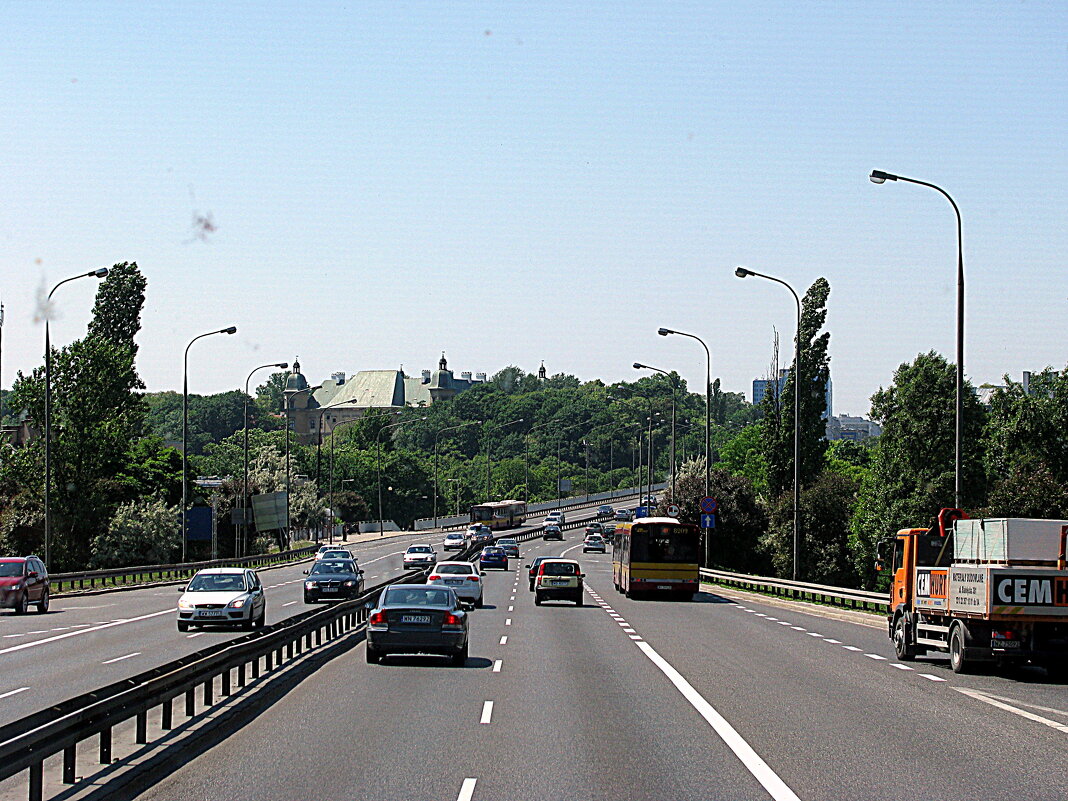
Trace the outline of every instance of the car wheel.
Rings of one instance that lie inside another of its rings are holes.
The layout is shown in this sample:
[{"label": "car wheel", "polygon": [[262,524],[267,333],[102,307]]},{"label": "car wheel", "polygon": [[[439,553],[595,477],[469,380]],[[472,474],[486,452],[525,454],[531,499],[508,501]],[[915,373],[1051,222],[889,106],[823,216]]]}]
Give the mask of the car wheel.
[{"label": "car wheel", "polygon": [[377,664],[381,662],[383,654],[373,647],[368,642],[366,649],[366,662],[369,664]]},{"label": "car wheel", "polygon": [[49,593],[47,589],[46,589],[43,594],[40,601],[37,605],[37,613],[47,613],[49,608]]},{"label": "car wheel", "polygon": [[476,608],[483,608],[484,604],[484,597],[481,593],[480,595],[476,600],[474,604]]},{"label": "car wheel", "polygon": [[305,593],[303,597],[305,602],[303,603],[308,604],[312,603],[311,597],[306,593]]},{"label": "car wheel", "polygon": [[14,610],[16,615],[20,615],[25,614],[28,608],[28,599],[27,594],[23,592],[16,603]]},{"label": "car wheel", "polygon": [[262,629],[265,625],[266,610],[264,605],[264,609],[262,610],[260,615],[257,619],[255,624],[257,627]]},{"label": "car wheel", "polygon": [[582,607],[584,605],[584,601],[582,596],[581,593],[576,597],[575,602],[576,606]]},{"label": "car wheel", "polygon": [[465,642],[460,652],[454,655],[451,660],[453,666],[458,667],[464,667],[468,658],[469,650],[469,644]]},{"label": "car wheel", "polygon": [[186,622],[178,620],[177,625],[177,630],[180,632],[186,632],[189,628],[189,624]]},{"label": "car wheel", "polygon": [[542,598],[540,593],[536,592],[535,593],[534,601],[536,606],[538,606],[542,605]]},{"label": "car wheel", "polygon": [[251,631],[257,625],[257,621],[254,617],[250,616],[247,620],[243,620],[240,625],[240,628],[245,631]]}]

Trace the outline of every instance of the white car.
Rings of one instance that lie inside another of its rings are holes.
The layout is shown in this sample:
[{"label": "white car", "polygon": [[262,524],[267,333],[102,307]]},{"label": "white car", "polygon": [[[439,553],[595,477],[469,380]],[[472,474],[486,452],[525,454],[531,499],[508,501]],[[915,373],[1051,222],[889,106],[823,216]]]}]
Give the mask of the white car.
[{"label": "white car", "polygon": [[432,567],[437,562],[437,555],[431,545],[427,544],[413,544],[407,549],[402,558],[403,569]]},{"label": "white car", "polygon": [[604,539],[600,535],[594,534],[588,534],[583,543],[582,549],[583,553],[590,551],[597,551],[601,553],[606,553],[606,547]]},{"label": "white car", "polygon": [[183,633],[192,625],[236,625],[247,629],[264,626],[266,602],[262,585],[253,569],[236,568],[211,568],[200,570],[182,590],[183,593],[178,602],[177,629]]},{"label": "white car", "polygon": [[445,535],[442,545],[443,551],[454,550],[461,550],[465,548],[467,544],[467,540],[463,533],[453,532]]},{"label": "white car", "polygon": [[449,586],[461,600],[473,603],[475,607],[481,608],[483,604],[483,585],[482,574],[471,562],[455,561],[442,561],[436,565],[427,580],[427,584],[439,584]]},{"label": "white car", "polygon": [[547,514],[543,524],[546,525],[552,524],[559,525],[563,525],[566,521],[564,513],[558,510],[554,510]]}]

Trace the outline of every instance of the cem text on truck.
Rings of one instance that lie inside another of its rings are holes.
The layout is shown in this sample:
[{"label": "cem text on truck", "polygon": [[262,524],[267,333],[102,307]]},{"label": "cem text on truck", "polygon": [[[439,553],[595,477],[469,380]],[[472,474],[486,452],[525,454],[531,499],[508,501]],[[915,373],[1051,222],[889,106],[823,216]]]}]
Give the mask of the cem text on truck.
[{"label": "cem text on truck", "polygon": [[[982,661],[1008,666],[1030,663],[1044,667],[1052,680],[1068,679],[1068,567],[1065,562],[1068,521],[1014,518],[971,519],[959,509],[942,509],[931,528],[901,529],[894,538],[888,626],[898,659],[909,662],[928,649],[948,653],[953,672],[966,673]],[[880,558],[876,569],[884,567]]]}]

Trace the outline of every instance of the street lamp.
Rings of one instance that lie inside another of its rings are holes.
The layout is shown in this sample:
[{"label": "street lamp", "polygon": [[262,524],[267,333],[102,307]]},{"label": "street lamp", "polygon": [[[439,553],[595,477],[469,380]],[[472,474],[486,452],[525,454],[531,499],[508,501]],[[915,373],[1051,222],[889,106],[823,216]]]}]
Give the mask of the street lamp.
[{"label": "street lamp", "polygon": [[180,518],[182,545],[182,561],[186,562],[188,524],[187,519],[187,460],[188,398],[188,352],[193,343],[202,338],[217,334],[235,335],[237,329],[235,325],[223,329],[211,331],[194,337],[187,345],[184,352],[183,361],[182,451],[182,504]]},{"label": "street lamp", "polygon": [[557,431],[556,452],[556,466],[557,502],[557,509],[562,505],[562,498],[560,472],[560,453],[563,433],[571,429],[584,425],[584,422],[569,425]]},{"label": "street lamp", "polygon": [[290,446],[291,432],[291,406],[292,398],[300,394],[311,393],[321,388],[322,384],[298,390],[288,391],[284,393],[285,402],[286,424],[285,450],[286,472],[286,508],[285,529],[287,543],[289,539],[291,525],[290,512],[291,452]]},{"label": "street lamp", "polygon": [[671,502],[675,503],[675,441],[676,432],[675,428],[676,410],[676,392],[677,388],[675,379],[673,375],[662,369],[637,362],[633,364],[634,369],[646,369],[663,374],[668,378],[671,383],[672,389],[672,410],[671,423],[672,427],[670,460],[671,464]]},{"label": "street lamp", "polygon": [[491,444],[490,433],[524,421],[523,417],[509,422],[487,428],[484,432],[486,440],[486,457],[487,465],[486,488],[486,501],[488,504],[491,500],[491,455],[490,446]]},{"label": "street lamp", "polygon": [[242,506],[242,522],[241,527],[242,535],[239,549],[235,556],[243,555],[247,542],[249,493],[248,492],[249,455],[248,414],[249,386],[252,375],[259,370],[273,367],[283,369],[288,369],[288,363],[275,363],[258,366],[251,371],[246,378],[244,394],[243,431],[243,463]]},{"label": "street lamp", "polygon": [[434,444],[434,496],[433,507],[434,529],[438,528],[438,443],[440,435],[444,433],[477,424],[481,424],[482,420],[473,420],[453,426],[440,429],[435,433]]},{"label": "street lamp", "polygon": [[794,383],[794,438],[793,503],[793,564],[792,568],[793,580],[798,580],[798,547],[800,532],[799,491],[800,442],[799,435],[799,409],[801,370],[800,360],[801,356],[801,300],[791,285],[780,279],[750,270],[743,266],[737,266],[734,274],[740,278],[755,276],[781,284],[788,289],[795,299],[797,314],[797,328],[795,336],[795,360],[793,373]]},{"label": "street lamp", "polygon": [[706,354],[706,380],[705,384],[706,394],[705,446],[705,478],[704,493],[706,497],[710,496],[710,471],[711,463],[710,440],[711,412],[710,352],[706,343],[696,335],[662,327],[658,329],[658,335],[665,336],[675,334],[694,339],[704,347]]},{"label": "street lamp", "polygon": [[50,377],[51,371],[50,320],[49,307],[53,294],[61,285],[79,278],[92,277],[103,279],[109,274],[109,268],[102,267],[91,271],[73,276],[61,281],[54,286],[47,296],[45,314],[45,394],[44,425],[45,453],[45,472],[44,495],[45,523],[44,539],[45,549],[44,562],[46,567],[50,568],[50,531],[51,527],[50,506],[51,460],[51,386]]},{"label": "street lamp", "polygon": [[888,181],[902,181],[928,187],[942,194],[950,203],[955,213],[957,225],[957,248],[958,252],[957,269],[956,332],[956,386],[955,409],[955,507],[962,508],[962,444],[964,415],[963,406],[964,356],[964,273],[962,239],[962,221],[959,209],[952,197],[942,188],[934,184],[920,180],[892,174],[877,170],[873,170],[869,177],[874,184],[882,184]]},{"label": "street lamp", "polygon": [[529,503],[529,441],[528,437],[536,430],[551,424],[556,421],[550,420],[535,425],[530,428],[523,437],[524,453],[524,503]]},{"label": "street lamp", "polygon": [[384,529],[382,505],[381,462],[381,435],[383,431],[404,425],[419,420],[427,420],[427,415],[422,417],[399,421],[394,423],[388,424],[379,429],[376,435],[377,467],[378,514],[379,520],[380,538],[384,533]]}]

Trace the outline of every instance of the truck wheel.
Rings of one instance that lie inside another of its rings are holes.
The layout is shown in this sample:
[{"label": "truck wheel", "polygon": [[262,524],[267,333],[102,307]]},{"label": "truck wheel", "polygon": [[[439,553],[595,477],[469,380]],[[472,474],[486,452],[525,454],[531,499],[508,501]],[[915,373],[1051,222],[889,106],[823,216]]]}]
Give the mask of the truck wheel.
[{"label": "truck wheel", "polygon": [[893,632],[893,640],[896,657],[901,661],[914,661],[917,655],[917,651],[914,645],[908,643],[908,629],[906,623],[906,617],[903,613],[895,621]]},{"label": "truck wheel", "polygon": [[949,647],[950,661],[950,665],[954,673],[961,674],[970,672],[972,665],[971,660],[968,660],[965,653],[965,644],[964,631],[962,625],[955,625],[950,634]]}]

